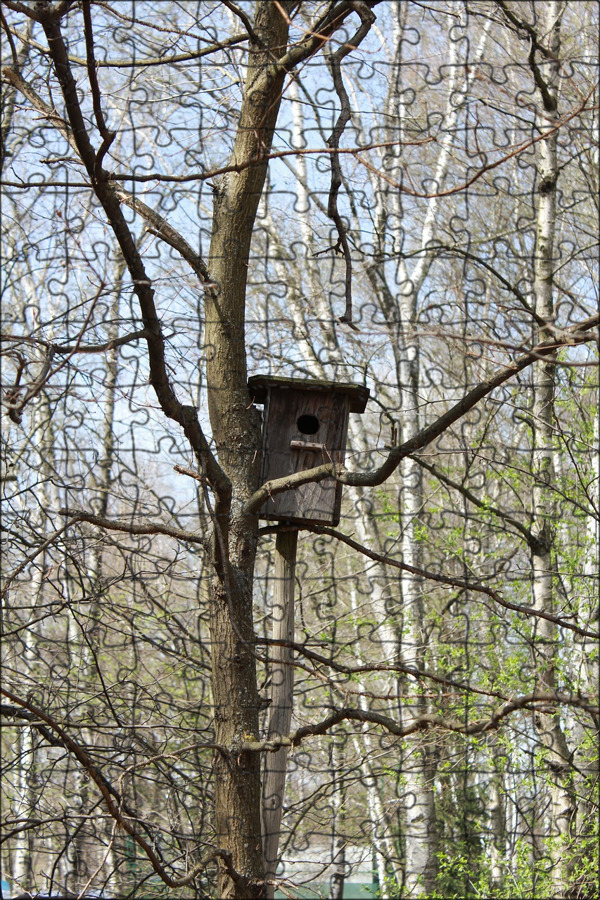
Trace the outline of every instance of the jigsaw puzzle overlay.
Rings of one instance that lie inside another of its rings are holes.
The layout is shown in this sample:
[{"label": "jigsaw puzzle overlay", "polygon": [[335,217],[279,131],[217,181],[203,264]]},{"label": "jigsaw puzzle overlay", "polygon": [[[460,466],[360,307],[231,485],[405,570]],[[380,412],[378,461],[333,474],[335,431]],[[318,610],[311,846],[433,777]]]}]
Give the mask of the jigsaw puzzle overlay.
[{"label": "jigsaw puzzle overlay", "polygon": [[2,11],[2,702],[2,896],[141,898],[412,898],[595,897],[598,886],[598,193],[597,4],[590,2],[373,2],[146,0],[35,3],[4,0]]}]

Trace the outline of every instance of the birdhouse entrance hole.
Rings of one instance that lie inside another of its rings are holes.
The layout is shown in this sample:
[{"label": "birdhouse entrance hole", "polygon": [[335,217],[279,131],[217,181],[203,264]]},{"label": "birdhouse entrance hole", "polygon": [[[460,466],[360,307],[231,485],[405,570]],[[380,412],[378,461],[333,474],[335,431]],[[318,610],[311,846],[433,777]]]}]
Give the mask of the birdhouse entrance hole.
[{"label": "birdhouse entrance hole", "polygon": [[[343,463],[345,456],[349,413],[363,413],[370,391],[364,386],[338,382],[256,375],[247,382],[254,403],[264,404],[263,431],[263,460],[261,477],[262,483],[330,463]],[[261,518],[292,523],[338,524],[340,515],[342,485],[331,477],[315,482],[311,482],[280,493],[268,499],[259,513]]]},{"label": "birdhouse entrance hole", "polygon": [[297,426],[300,433],[310,435],[316,434],[320,427],[320,423],[316,416],[308,414],[303,414],[297,420]]}]

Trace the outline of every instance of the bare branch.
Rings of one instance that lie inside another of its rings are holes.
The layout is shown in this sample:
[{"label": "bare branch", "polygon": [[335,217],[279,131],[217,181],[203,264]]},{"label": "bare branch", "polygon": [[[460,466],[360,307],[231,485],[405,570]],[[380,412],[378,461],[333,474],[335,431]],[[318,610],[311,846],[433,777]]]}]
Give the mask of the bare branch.
[{"label": "bare branch", "polygon": [[[174,65],[184,62],[196,60],[221,50],[236,46],[248,40],[248,34],[238,34],[222,41],[216,41],[201,49],[174,55],[133,59],[128,58],[118,59],[95,59],[95,68],[147,68]],[[29,33],[24,34],[8,24],[6,33],[15,37],[46,55],[49,53],[48,48],[31,38]],[[78,56],[69,54],[68,58],[71,63],[87,67],[87,60]],[[28,22],[35,21],[35,17],[31,16]]]},{"label": "bare branch", "polygon": [[547,59],[554,60],[554,56],[551,51],[540,43],[537,33],[533,27],[526,21],[518,17],[510,6],[503,0],[495,0],[496,4],[501,10],[509,21],[516,26],[517,30],[525,31],[531,41],[532,47]]},{"label": "bare branch", "polygon": [[[508,699],[505,695],[498,691],[491,689],[484,689],[447,677],[439,675],[429,670],[396,662],[392,663],[377,663],[354,666],[342,663],[335,659],[323,656],[303,643],[277,640],[266,638],[258,638],[255,643],[270,646],[285,646],[293,650],[297,656],[301,656],[323,668],[342,674],[351,676],[362,675],[370,673],[393,673],[409,676],[417,681],[426,680],[444,687],[476,695],[496,698],[504,702]],[[300,664],[297,657],[293,662],[293,666],[299,666],[314,675],[316,670]]]},{"label": "bare branch", "polygon": [[353,50],[357,48],[369,32],[376,17],[367,4],[362,2],[355,2],[354,8],[361,18],[360,25],[351,39],[340,46],[336,52],[329,55],[328,60],[332,74],[335,91],[340,101],[340,112],[331,134],[327,141],[328,146],[333,152],[331,156],[331,181],[328,202],[328,215],[334,223],[338,234],[338,241],[334,249],[340,248],[345,260],[345,310],[339,321],[356,328],[352,323],[352,262],[346,227],[339,212],[337,199],[342,182],[342,176],[338,150],[341,137],[348,122],[351,118],[350,102],[343,80],[341,69],[341,61]]},{"label": "bare branch", "polygon": [[414,190],[397,181],[375,167],[367,160],[360,156],[358,151],[352,152],[356,159],[371,171],[375,173],[395,189],[416,198],[429,199],[444,197],[463,192],[488,172],[493,170],[513,158],[521,154],[525,150],[539,142],[545,140],[551,135],[562,128],[572,120],[583,112],[590,112],[596,110],[596,106],[587,107],[588,102],[595,93],[598,87],[597,82],[588,93],[581,104],[568,114],[555,121],[551,127],[541,134],[521,143],[510,152],[497,160],[481,167],[469,178],[464,182],[454,187],[429,193]]},{"label": "bare branch", "polygon": [[438,249],[457,254],[465,259],[471,260],[492,274],[502,285],[508,291],[513,295],[532,318],[540,325],[545,325],[543,318],[538,315],[529,303],[521,290],[486,260],[469,251],[455,245],[441,243],[437,244],[429,243],[425,249],[420,249],[408,254],[401,254],[401,258],[407,259],[425,253],[433,252]]},{"label": "bare branch", "polygon": [[42,553],[56,541],[72,523],[68,523],[57,530],[30,554],[26,556],[13,572],[8,575],[5,581],[4,586],[0,594],[1,597],[5,597],[11,585],[14,581],[34,559]]},{"label": "bare branch", "polygon": [[147,337],[146,329],[141,329],[126,335],[111,339],[101,344],[59,344],[25,335],[1,334],[2,341],[10,341],[18,344],[23,343],[45,347],[55,355],[93,353],[105,352]]},{"label": "bare branch", "polygon": [[[147,857],[154,871],[169,888],[182,887],[191,883],[204,869],[208,861],[214,858],[216,854],[220,855],[225,851],[213,850],[208,859],[201,862],[185,875],[180,878],[173,878],[168,875],[163,864],[148,841],[137,832],[133,823],[139,818],[129,807],[122,796],[113,787],[80,744],[74,740],[56,720],[29,701],[24,700],[5,688],[0,688],[0,693],[47,725],[57,736],[60,742],[79,762],[100,791],[109,812],[122,829],[127,832]],[[121,810],[125,811],[126,815],[122,814]]]},{"label": "bare branch", "polygon": [[120,201],[124,201],[124,191],[119,196],[107,180],[109,175],[102,169],[97,171],[97,156],[88,136],[60,27],[50,18],[45,17],[41,20],[47,35],[70,122],[68,123],[46,104],[20,75],[7,66],[1,71],[58,129],[77,152],[87,171],[93,188],[104,209],[127,264],[140,305],[148,349],[150,380],[165,415],[177,421],[183,429],[193,450],[215,488],[227,504],[231,492],[231,484],[214,457],[199,423],[197,409],[180,403],[175,394],[167,374],[164,340],[154,300],[154,293],[142,260],[120,207]]},{"label": "bare branch", "polygon": [[186,475],[200,482],[201,484],[206,485],[207,481],[206,477],[188,468],[179,465],[175,465],[173,470],[181,474]]},{"label": "bare branch", "polygon": [[[256,166],[264,165],[265,159],[271,160],[282,159],[286,162],[286,156],[327,155],[335,152],[340,155],[347,154],[355,156],[357,152],[356,147],[331,149],[327,147],[318,148],[296,148],[292,150],[270,151],[266,157],[246,159],[238,163],[231,163],[221,167],[202,172],[187,173],[183,175],[174,175],[162,173],[135,174],[119,172],[109,172],[109,178],[111,182],[129,181],[135,183],[155,182],[168,184],[173,183],[178,184],[199,181],[210,181],[222,175],[232,172],[241,172]],[[392,146],[397,147],[420,146],[434,142],[436,137],[429,136],[422,139],[413,141],[392,141],[370,143],[360,147],[360,152]],[[88,181],[77,182],[72,180],[65,182],[52,179],[51,186],[92,187]],[[30,184],[2,179],[2,185],[23,189],[40,186],[40,181]],[[13,72],[8,66],[2,71],[8,79]],[[127,202],[123,196],[123,202]]]},{"label": "bare branch", "polygon": [[92,300],[84,321],[81,327],[73,349],[61,363],[52,371],[51,365],[55,352],[51,344],[48,348],[42,368],[33,382],[27,389],[23,397],[17,401],[21,388],[16,385],[8,391],[8,401],[3,401],[8,408],[11,420],[17,424],[21,423],[23,410],[28,403],[37,396],[48,381],[68,364],[70,358],[76,353],[78,345],[82,339],[91,319],[97,301],[103,292],[104,284],[101,284]]},{"label": "bare branch", "polygon": [[147,228],[148,232],[156,236],[175,249],[190,266],[204,285],[213,283],[209,270],[201,257],[175,229],[158,213],[138,198],[130,194],[123,188],[119,186],[114,187],[115,194],[120,200],[144,218],[151,227]]},{"label": "bare branch", "polygon": [[[0,124],[0,173],[3,169],[7,158],[7,141],[12,125],[15,108],[16,92],[14,85],[3,90],[2,116]],[[12,37],[11,30],[0,7],[0,21],[9,41],[14,71],[20,74],[22,71],[29,54],[30,46],[27,39],[31,33],[33,25],[33,19],[27,19],[25,39],[17,51]]]},{"label": "bare branch", "polygon": [[[289,73],[297,66],[317,53],[336,31],[341,27],[345,20],[351,13],[356,11],[354,0],[344,0],[336,4],[332,4],[321,18],[314,23],[305,39],[292,47],[277,61],[276,65]],[[382,0],[366,0],[364,5],[372,9]]]},{"label": "bare branch", "polygon": [[530,530],[511,515],[481,500],[475,495],[469,489],[450,478],[447,474],[443,472],[436,466],[428,462],[421,456],[411,454],[411,458],[416,460],[418,464],[435,476],[438,480],[457,491],[477,507],[484,510],[501,519],[520,533],[530,547],[535,543],[536,539]]},{"label": "bare branch", "polygon": [[264,45],[262,41],[255,31],[246,13],[231,0],[222,0],[223,5],[227,7],[243,24],[252,43],[257,46],[262,48]]},{"label": "bare branch", "polygon": [[553,354],[562,347],[571,346],[593,340],[595,336],[588,333],[600,323],[600,314],[591,317],[564,330],[561,338],[540,344],[471,390],[445,413],[406,442],[392,449],[384,463],[369,474],[352,472],[341,464],[329,463],[269,482],[257,490],[248,501],[245,507],[246,514],[256,513],[271,496],[307,483],[320,481],[332,477],[342,483],[357,486],[375,486],[383,483],[393,473],[404,458],[424,448],[448,429],[495,389],[538,360]]},{"label": "bare branch", "polygon": [[116,138],[116,132],[111,131],[107,128],[103,112],[95,58],[93,32],[90,4],[83,3],[82,9],[85,39],[88,77],[91,89],[94,114],[97,126],[102,139],[102,143],[98,151],[95,162],[95,172],[97,176],[101,172],[103,158]]},{"label": "bare branch", "polygon": [[83,511],[66,508],[58,510],[59,515],[69,516],[72,520],[70,524],[78,522],[85,522],[107,530],[117,531],[133,535],[156,535],[160,534],[186,542],[206,546],[206,537],[179,529],[161,525],[136,525],[132,522],[126,523],[117,522],[103,517],[90,514]]},{"label": "bare branch", "polygon": [[468,724],[461,720],[442,717],[434,714],[425,714],[417,717],[405,726],[400,725],[392,718],[376,712],[367,710],[342,708],[335,711],[326,719],[317,724],[300,727],[291,737],[292,746],[297,746],[308,737],[325,734],[334,726],[346,720],[378,725],[397,737],[405,737],[418,731],[434,728],[467,735],[483,734],[497,728],[502,720],[519,709],[539,709],[540,706],[551,707],[553,711],[559,706],[570,706],[582,709],[592,715],[597,715],[598,707],[588,699],[559,692],[548,693],[535,693],[510,700],[491,717]]},{"label": "bare branch", "polygon": [[600,634],[592,632],[570,623],[565,619],[540,610],[522,606],[506,600],[496,591],[481,584],[475,580],[471,581],[444,576],[397,561],[384,554],[380,554],[365,547],[344,534],[326,526],[304,525],[303,529],[319,534],[324,534],[333,537],[375,561],[417,575],[422,578],[442,584],[487,595],[496,603],[508,609],[526,615],[545,619],[583,636],[595,639],[600,639]]}]

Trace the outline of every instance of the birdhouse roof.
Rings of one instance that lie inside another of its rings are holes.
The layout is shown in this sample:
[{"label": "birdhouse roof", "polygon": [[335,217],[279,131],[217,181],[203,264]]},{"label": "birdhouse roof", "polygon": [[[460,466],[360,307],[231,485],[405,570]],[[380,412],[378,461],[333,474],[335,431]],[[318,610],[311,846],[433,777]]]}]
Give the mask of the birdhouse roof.
[{"label": "birdhouse roof", "polygon": [[313,392],[336,393],[348,396],[350,412],[360,413],[364,412],[370,393],[369,389],[365,386],[333,381],[265,375],[253,375],[248,380],[248,387],[254,402],[262,405],[267,397],[267,392],[271,389],[277,389]]}]

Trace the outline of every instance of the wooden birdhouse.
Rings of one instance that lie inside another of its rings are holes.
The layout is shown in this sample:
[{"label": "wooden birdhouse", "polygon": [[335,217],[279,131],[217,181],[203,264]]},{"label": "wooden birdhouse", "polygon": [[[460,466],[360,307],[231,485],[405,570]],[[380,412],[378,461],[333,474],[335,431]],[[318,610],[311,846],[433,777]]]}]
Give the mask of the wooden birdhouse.
[{"label": "wooden birdhouse", "polygon": [[[312,468],[328,462],[343,462],[345,458],[349,412],[363,413],[369,396],[369,390],[365,386],[335,382],[256,375],[248,380],[249,391],[255,403],[264,405],[262,483]],[[295,523],[337,525],[340,517],[342,486],[333,479],[327,479],[317,483],[311,483],[278,494],[268,500],[259,513],[260,518]]]}]

